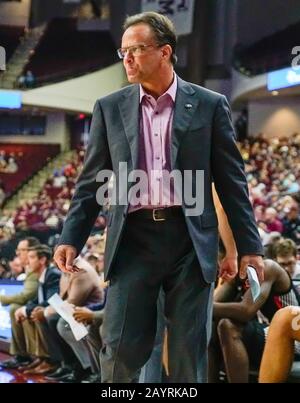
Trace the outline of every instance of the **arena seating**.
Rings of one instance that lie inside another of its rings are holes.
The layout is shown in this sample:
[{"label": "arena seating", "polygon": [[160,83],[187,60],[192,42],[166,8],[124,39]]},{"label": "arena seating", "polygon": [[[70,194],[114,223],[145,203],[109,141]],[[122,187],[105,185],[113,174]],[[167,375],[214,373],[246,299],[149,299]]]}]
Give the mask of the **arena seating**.
[{"label": "arena seating", "polygon": [[24,32],[24,27],[16,26],[0,25],[0,45],[4,47],[6,51],[6,55],[7,61],[8,61],[17,47],[20,41],[20,38],[23,36]]},{"label": "arena seating", "polygon": [[54,81],[65,78],[72,77],[102,68],[106,67],[116,62],[117,58],[114,44],[110,33],[101,31],[81,31],[77,30],[77,20],[73,18],[56,18],[50,22],[44,35],[36,49],[29,63],[24,69],[24,71],[32,71],[36,80],[37,84]]},{"label": "arena seating", "polygon": [[[18,163],[18,171],[15,173],[0,173],[0,180],[4,185],[7,196],[11,195],[22,183],[28,179],[35,173],[44,166],[44,164],[58,154],[60,150],[60,146],[56,144],[0,144],[0,150],[4,150],[8,154],[13,153],[17,157]],[[18,158],[19,154],[22,158]]]},{"label": "arena seating", "polygon": [[249,46],[244,47],[238,46],[235,49],[233,61],[233,66],[240,72],[249,76],[252,76],[279,69],[289,67],[292,59],[291,50],[296,46],[295,39],[300,37],[300,22],[289,26],[283,30],[262,39]]}]

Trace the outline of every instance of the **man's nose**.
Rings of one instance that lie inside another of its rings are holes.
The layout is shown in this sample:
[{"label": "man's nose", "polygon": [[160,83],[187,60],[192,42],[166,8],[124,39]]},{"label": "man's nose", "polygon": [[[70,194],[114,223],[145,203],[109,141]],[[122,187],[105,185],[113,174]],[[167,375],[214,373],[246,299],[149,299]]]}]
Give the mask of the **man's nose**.
[{"label": "man's nose", "polygon": [[129,51],[128,50],[125,54],[124,59],[124,63],[131,63],[133,60],[133,56],[131,52]]}]

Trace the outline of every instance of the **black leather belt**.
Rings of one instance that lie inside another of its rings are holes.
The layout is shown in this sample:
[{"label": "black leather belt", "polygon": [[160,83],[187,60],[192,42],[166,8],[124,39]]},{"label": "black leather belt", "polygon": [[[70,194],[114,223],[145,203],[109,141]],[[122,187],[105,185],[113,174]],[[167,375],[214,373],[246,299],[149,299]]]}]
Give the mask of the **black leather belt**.
[{"label": "black leather belt", "polygon": [[133,212],[128,215],[128,217],[134,218],[149,219],[155,221],[165,221],[172,218],[179,217],[183,217],[183,211],[181,206],[176,206],[172,207],[161,208],[149,209],[140,209]]}]

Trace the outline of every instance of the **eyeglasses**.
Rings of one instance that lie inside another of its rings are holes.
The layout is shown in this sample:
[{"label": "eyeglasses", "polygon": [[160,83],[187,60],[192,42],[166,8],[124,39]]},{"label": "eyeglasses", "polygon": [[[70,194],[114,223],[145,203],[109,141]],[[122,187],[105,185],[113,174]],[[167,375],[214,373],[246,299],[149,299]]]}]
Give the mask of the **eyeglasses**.
[{"label": "eyeglasses", "polygon": [[124,59],[127,53],[129,52],[131,55],[136,56],[140,56],[146,49],[151,47],[156,48],[160,46],[154,45],[148,45],[140,44],[142,45],[129,46],[131,47],[123,48],[119,48],[117,51],[117,53],[120,59]]}]

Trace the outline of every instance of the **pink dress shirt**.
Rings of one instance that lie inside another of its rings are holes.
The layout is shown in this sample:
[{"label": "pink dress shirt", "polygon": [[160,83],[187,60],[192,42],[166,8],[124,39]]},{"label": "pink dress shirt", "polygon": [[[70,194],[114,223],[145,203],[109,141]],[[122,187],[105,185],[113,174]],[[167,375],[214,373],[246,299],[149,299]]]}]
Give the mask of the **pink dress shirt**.
[{"label": "pink dress shirt", "polygon": [[173,185],[169,186],[168,180],[164,182],[164,170],[169,173],[171,169],[170,155],[171,139],[174,110],[177,88],[177,77],[174,73],[174,79],[171,85],[165,93],[160,96],[157,100],[145,91],[140,84],[140,114],[139,147],[138,169],[142,170],[147,174],[148,180],[148,188],[144,187],[138,195],[137,195],[142,202],[138,203],[131,196],[130,200],[129,213],[141,208],[148,209],[168,207],[181,204],[175,201]]}]

